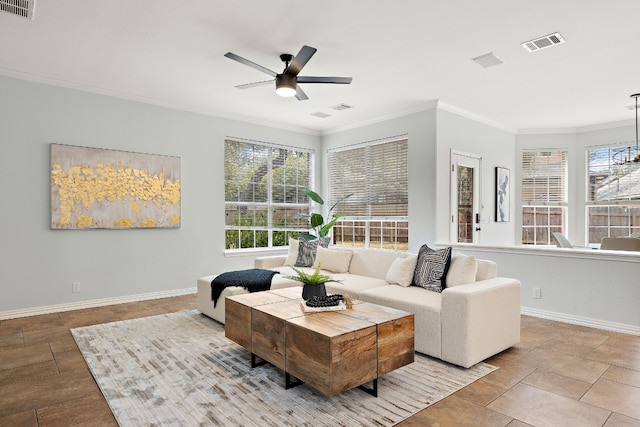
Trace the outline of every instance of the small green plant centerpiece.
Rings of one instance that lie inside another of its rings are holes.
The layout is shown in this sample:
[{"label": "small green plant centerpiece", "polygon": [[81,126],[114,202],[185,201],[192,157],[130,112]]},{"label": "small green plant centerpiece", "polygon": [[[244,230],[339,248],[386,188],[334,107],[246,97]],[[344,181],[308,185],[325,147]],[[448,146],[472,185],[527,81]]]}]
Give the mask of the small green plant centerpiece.
[{"label": "small green plant centerpiece", "polygon": [[331,282],[342,283],[342,280],[336,280],[329,276],[320,273],[321,266],[319,263],[314,272],[310,274],[302,270],[292,267],[291,267],[298,275],[284,276],[290,279],[303,283],[302,299],[307,300],[314,296],[318,296],[322,297],[326,296],[326,289],[325,284]]},{"label": "small green plant centerpiece", "polygon": [[[298,236],[309,240],[314,240],[327,237],[331,229],[341,217],[349,215],[345,213],[333,213],[333,209],[341,202],[354,194],[349,194],[336,202],[327,212],[327,218],[328,222],[325,225],[325,219],[321,213],[301,214],[303,213],[294,214],[292,218],[297,219],[304,218],[308,218],[311,232],[307,233],[299,233]],[[320,205],[324,205],[324,201],[320,195],[309,189],[304,189],[303,191],[311,200]]]}]

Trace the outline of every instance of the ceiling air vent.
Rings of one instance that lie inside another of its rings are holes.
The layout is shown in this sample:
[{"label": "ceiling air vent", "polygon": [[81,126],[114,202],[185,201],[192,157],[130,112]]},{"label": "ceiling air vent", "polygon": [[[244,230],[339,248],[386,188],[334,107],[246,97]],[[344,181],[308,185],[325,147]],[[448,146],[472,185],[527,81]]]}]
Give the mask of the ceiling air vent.
[{"label": "ceiling air vent", "polygon": [[334,106],[329,107],[331,108],[338,111],[341,111],[352,108],[354,107],[349,105],[342,103]]},{"label": "ceiling air vent", "polygon": [[314,112],[316,113],[312,113],[309,115],[315,116],[321,118],[327,118],[331,116],[331,115],[326,113],[320,112]]},{"label": "ceiling air vent", "polygon": [[561,35],[557,32],[552,34],[522,43],[521,44],[527,51],[532,52],[564,43],[565,41]]},{"label": "ceiling air vent", "polygon": [[483,67],[486,68],[493,66],[498,65],[503,63],[503,61],[499,58],[492,52],[484,55],[479,56],[471,59]]},{"label": "ceiling air vent", "polygon": [[10,13],[24,18],[33,19],[34,15],[35,0],[0,0],[0,11]]}]

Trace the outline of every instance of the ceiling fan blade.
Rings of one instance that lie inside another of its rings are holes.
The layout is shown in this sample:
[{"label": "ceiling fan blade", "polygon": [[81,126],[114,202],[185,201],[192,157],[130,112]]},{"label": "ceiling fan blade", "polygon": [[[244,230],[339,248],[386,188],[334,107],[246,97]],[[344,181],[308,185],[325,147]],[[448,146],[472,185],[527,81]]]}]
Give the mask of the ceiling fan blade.
[{"label": "ceiling fan blade", "polygon": [[262,66],[230,52],[223,55],[228,58],[236,61],[255,69],[274,77],[278,74],[277,73]]},{"label": "ceiling fan blade", "polygon": [[315,53],[316,53],[317,49],[306,45],[304,45],[288,66],[284,73],[293,76],[297,76],[302,69]]},{"label": "ceiling fan blade", "polygon": [[297,83],[321,83],[344,84],[350,84],[352,81],[352,77],[324,77],[302,76],[297,76]]},{"label": "ceiling fan blade", "polygon": [[268,80],[266,81],[255,82],[251,83],[238,85],[234,86],[239,89],[246,89],[259,86],[269,85],[269,84],[273,85],[275,81],[276,80]]},{"label": "ceiling fan blade", "polygon": [[296,98],[300,101],[309,99],[308,98],[308,97],[304,91],[299,87],[301,86],[296,86]]}]

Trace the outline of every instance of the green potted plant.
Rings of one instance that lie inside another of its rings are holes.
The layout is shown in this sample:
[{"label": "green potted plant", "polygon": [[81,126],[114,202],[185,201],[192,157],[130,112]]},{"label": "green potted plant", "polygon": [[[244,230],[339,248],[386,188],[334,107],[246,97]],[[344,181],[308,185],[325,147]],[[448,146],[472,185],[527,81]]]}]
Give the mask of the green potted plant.
[{"label": "green potted plant", "polygon": [[[328,210],[327,215],[328,222],[326,224],[324,218],[321,213],[302,214],[302,213],[295,214],[291,217],[295,219],[304,218],[308,218],[309,220],[311,231],[310,233],[299,233],[297,237],[302,237],[308,240],[313,240],[326,237],[331,229],[336,223],[338,219],[349,214],[343,213],[332,213],[338,203],[353,195],[353,193],[340,199]],[[303,192],[314,202],[322,206],[324,205],[324,200],[315,192],[309,189],[304,189]]]},{"label": "green potted plant", "polygon": [[323,297],[326,296],[326,290],[325,283],[332,282],[340,283],[343,281],[334,279],[331,277],[320,273],[321,266],[319,263],[314,272],[310,274],[294,267],[290,267],[298,274],[294,276],[284,276],[290,279],[303,283],[302,299],[307,300],[314,296],[319,296]]}]

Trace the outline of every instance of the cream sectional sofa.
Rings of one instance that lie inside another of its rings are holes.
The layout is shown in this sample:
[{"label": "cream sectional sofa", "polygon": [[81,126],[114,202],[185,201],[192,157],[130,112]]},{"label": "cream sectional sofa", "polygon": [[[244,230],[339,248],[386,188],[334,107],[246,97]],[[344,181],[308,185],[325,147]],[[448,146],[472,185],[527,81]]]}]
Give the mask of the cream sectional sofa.
[{"label": "cream sectional sofa", "polygon": [[[455,280],[464,283],[446,287],[441,293],[429,291],[421,287],[395,284],[389,274],[401,263],[407,263],[416,254],[362,249],[348,249],[349,261],[324,272],[336,279],[341,279],[343,283],[330,283],[326,285],[327,293],[347,294],[354,298],[407,311],[415,314],[415,350],[420,352],[466,368],[475,364],[518,343],[520,339],[520,281],[511,278],[497,277],[497,267],[494,262],[465,256],[454,252],[448,277],[460,274],[460,265],[472,266],[471,277],[466,270],[467,280]],[[215,275],[197,279],[197,308],[204,314],[224,324],[225,297],[248,292],[243,287],[229,287],[223,291],[215,307],[211,299],[211,283]],[[271,289],[300,286],[299,282],[283,277],[294,274],[290,267],[285,266],[287,255],[255,258],[254,268],[279,270],[272,280]],[[346,263],[347,271],[337,272],[343,270]]]}]

